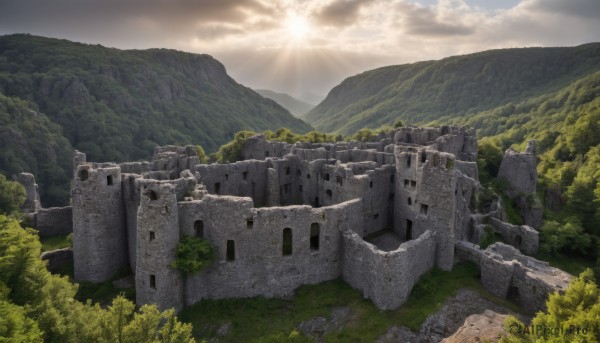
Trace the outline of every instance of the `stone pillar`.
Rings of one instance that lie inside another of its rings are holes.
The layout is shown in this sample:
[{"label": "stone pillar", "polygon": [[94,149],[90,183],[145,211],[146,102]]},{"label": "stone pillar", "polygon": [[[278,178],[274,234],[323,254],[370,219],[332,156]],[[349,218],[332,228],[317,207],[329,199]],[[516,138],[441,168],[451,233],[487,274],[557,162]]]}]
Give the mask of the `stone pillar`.
[{"label": "stone pillar", "polygon": [[21,207],[21,211],[25,213],[32,213],[37,212],[37,210],[41,208],[38,185],[36,184],[34,175],[27,173],[20,173],[17,178],[18,182],[24,186],[27,196],[25,201]]}]

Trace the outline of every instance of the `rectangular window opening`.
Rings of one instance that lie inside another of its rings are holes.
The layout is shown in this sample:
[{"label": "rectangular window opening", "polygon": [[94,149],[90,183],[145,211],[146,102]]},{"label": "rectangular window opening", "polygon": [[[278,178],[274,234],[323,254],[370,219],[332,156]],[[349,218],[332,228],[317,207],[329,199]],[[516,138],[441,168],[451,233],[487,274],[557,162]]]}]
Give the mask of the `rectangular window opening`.
[{"label": "rectangular window opening", "polygon": [[221,184],[218,182],[214,184],[215,192],[215,194],[220,195],[220,188]]},{"label": "rectangular window opening", "polygon": [[235,245],[234,240],[227,240],[226,247],[226,260],[229,261],[235,261]]},{"label": "rectangular window opening", "polygon": [[247,229],[253,229],[253,220],[247,220]]},{"label": "rectangular window opening", "polygon": [[285,228],[283,231],[283,237],[282,252],[283,256],[287,256],[292,254],[292,232],[290,228]]},{"label": "rectangular window opening", "polygon": [[156,279],[155,275],[150,275],[150,288],[155,289],[156,289]]},{"label": "rectangular window opening", "polygon": [[242,173],[243,179],[243,180],[247,180],[248,174],[248,172],[246,171]]},{"label": "rectangular window opening", "polygon": [[194,229],[196,237],[203,238],[204,238],[204,226],[203,221],[199,220],[196,220],[194,223]]},{"label": "rectangular window opening", "polygon": [[320,227],[318,223],[312,223],[310,229],[310,250],[313,251],[317,251],[319,250],[320,238]]},{"label": "rectangular window opening", "polygon": [[149,234],[149,240],[152,241],[155,239],[155,233],[154,231],[150,231]]},{"label": "rectangular window opening", "polygon": [[428,212],[428,205],[424,204],[421,204],[420,211],[421,214],[425,214],[425,216]]},{"label": "rectangular window opening", "polygon": [[107,178],[107,185],[113,185],[113,177],[112,175],[108,175]]}]

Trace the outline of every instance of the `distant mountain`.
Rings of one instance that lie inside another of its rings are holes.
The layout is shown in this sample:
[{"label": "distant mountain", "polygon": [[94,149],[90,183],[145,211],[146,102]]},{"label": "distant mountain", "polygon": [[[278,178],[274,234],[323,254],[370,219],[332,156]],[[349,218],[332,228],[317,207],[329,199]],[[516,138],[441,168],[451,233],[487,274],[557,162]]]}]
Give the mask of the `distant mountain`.
[{"label": "distant mountain", "polygon": [[449,57],[438,61],[429,61],[379,68],[348,78],[330,91],[325,100],[302,117],[320,131],[348,134],[364,127],[375,128],[385,124],[390,124],[399,119],[410,124],[424,124],[435,120],[448,122],[511,103],[516,103],[556,91],[600,69],[600,43],[592,43],[576,47],[560,48],[530,48],[493,50],[469,55]]},{"label": "distant mountain", "polygon": [[292,114],[297,117],[298,117],[304,114],[315,106],[292,97],[288,94],[275,92],[270,90],[260,89],[255,89],[254,91],[265,97],[273,100],[286,109]]},{"label": "distant mountain", "polygon": [[[32,149],[41,149],[36,137],[54,137],[68,150],[58,149],[55,163],[50,167],[62,171],[38,176],[45,196],[52,185],[64,190],[63,196],[56,196],[46,202],[54,204],[67,199],[68,185],[51,175],[71,175],[70,147],[64,143],[69,142],[71,146],[88,154],[89,159],[95,161],[121,161],[145,159],[150,157],[154,146],[169,144],[201,144],[207,152],[214,151],[222,144],[230,140],[234,133],[241,130],[261,131],[286,127],[298,132],[307,132],[313,128],[296,118],[274,101],[263,97],[229,77],[223,65],[210,56],[163,49],[137,50],[123,50],[35,36],[18,34],[0,37],[0,92],[3,96],[0,101],[8,105],[0,106],[0,118],[4,118],[0,131],[4,133],[0,162],[0,172],[10,176],[24,170],[34,172],[41,166],[39,154],[24,156],[11,155],[8,151],[17,151],[26,155],[25,145],[6,137],[24,137]],[[49,123],[24,128],[21,120],[42,120],[32,113],[45,113],[43,121]],[[48,132],[39,132],[46,125]]]},{"label": "distant mountain", "polygon": [[296,98],[300,100],[313,105],[313,107],[315,106],[325,99],[325,96],[323,95],[318,94],[310,92],[306,92],[296,96]]}]

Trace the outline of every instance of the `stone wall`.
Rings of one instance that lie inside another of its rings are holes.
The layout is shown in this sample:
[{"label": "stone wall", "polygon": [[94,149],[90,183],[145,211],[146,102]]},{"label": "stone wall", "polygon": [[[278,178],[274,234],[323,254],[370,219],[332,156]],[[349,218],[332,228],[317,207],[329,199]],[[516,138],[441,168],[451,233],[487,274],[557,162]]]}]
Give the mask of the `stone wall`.
[{"label": "stone wall", "polygon": [[379,309],[394,309],[402,305],[408,297],[413,286],[421,275],[433,267],[436,242],[433,231],[425,231],[419,238],[401,244],[395,251],[387,252],[380,251],[373,245],[365,241],[357,234],[351,231],[344,231],[342,235],[343,242],[342,247],[342,278],[354,288],[361,290],[366,298],[370,298]]},{"label": "stone wall", "polygon": [[539,243],[539,233],[534,229],[526,225],[518,226],[503,222],[495,218],[491,218],[491,226],[495,232],[499,233],[506,242],[528,255],[533,255],[537,254]]},{"label": "stone wall", "polygon": [[123,267],[127,266],[128,259],[127,250],[127,240],[122,193],[120,168],[113,163],[97,164],[86,163],[78,165],[72,193],[73,211],[73,236],[74,274],[75,280],[99,282],[107,280]]},{"label": "stone wall", "polygon": [[[185,304],[192,304],[204,298],[221,298],[261,296],[272,297],[290,296],[299,285],[317,283],[337,278],[340,272],[340,230],[351,228],[359,223],[357,216],[360,211],[360,203],[356,200],[328,207],[314,208],[307,206],[297,206],[262,208],[253,208],[251,199],[235,197],[206,195],[200,200],[179,202],[180,228],[182,235],[198,235],[200,226],[204,238],[208,239],[216,249],[216,260],[208,269],[197,275],[187,277],[185,289]],[[291,232],[291,251],[284,250],[284,232]]]},{"label": "stone wall", "polygon": [[39,189],[37,184],[33,175],[29,173],[20,173],[17,178],[17,180],[25,189],[26,194],[26,198],[24,202],[21,206],[21,212],[26,213],[33,213],[42,207],[41,206],[39,194]]},{"label": "stone wall", "polygon": [[457,218],[457,202],[464,197],[470,198],[470,191],[459,194],[457,187],[459,178],[463,176],[454,166],[455,159],[453,155],[423,148],[396,146],[395,154],[396,164],[396,194],[394,200],[394,232],[404,239],[409,240],[419,236],[426,230],[431,230],[439,233],[437,237],[436,265],[443,270],[450,270],[452,266],[456,228],[463,225],[463,221],[468,221],[468,214]]},{"label": "stone wall", "polygon": [[183,275],[176,269],[172,268],[171,263],[175,260],[176,249],[180,240],[178,208],[176,190],[172,184],[155,182],[141,185],[140,190],[141,194],[137,222],[136,253],[136,271],[135,275],[136,293],[136,304],[145,304],[156,303],[159,309],[164,310],[172,307],[179,311],[183,306]]},{"label": "stone wall", "polygon": [[35,227],[39,232],[40,237],[45,237],[59,235],[66,235],[73,232],[73,224],[72,209],[71,205],[66,207],[61,207],[38,209],[35,222]]},{"label": "stone wall", "polygon": [[531,257],[522,255],[518,250],[511,246],[501,243],[495,243],[487,248],[481,256],[481,282],[485,289],[497,296],[511,299],[530,312],[544,310],[548,294],[565,290],[571,280],[572,276],[556,268],[550,267],[547,262],[539,261]]},{"label": "stone wall", "polygon": [[512,197],[520,193],[527,194],[535,194],[536,190],[537,172],[536,168],[537,164],[535,150],[535,141],[533,140],[528,142],[525,152],[519,153],[511,149],[506,150],[498,172],[498,178],[504,178],[508,183],[510,188],[509,190],[512,194],[508,195]]},{"label": "stone wall", "polygon": [[62,268],[66,267],[73,264],[73,252],[71,248],[65,248],[59,249],[42,253],[41,258],[42,260],[47,261],[47,269],[52,272],[58,271]]},{"label": "stone wall", "polygon": [[241,196],[247,196],[253,198],[257,206],[261,206],[267,203],[266,183],[267,177],[267,170],[270,164],[268,161],[261,161],[252,160],[248,161],[241,161],[229,164],[215,164],[207,165],[201,164],[196,166],[193,170],[199,183],[204,183],[209,193],[214,194]]}]

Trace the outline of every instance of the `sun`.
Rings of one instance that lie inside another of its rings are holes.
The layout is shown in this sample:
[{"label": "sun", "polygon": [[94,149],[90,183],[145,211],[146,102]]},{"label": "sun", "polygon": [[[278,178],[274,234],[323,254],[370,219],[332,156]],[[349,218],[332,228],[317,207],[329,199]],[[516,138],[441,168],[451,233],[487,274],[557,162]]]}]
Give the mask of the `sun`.
[{"label": "sun", "polygon": [[296,40],[302,40],[306,38],[309,34],[311,29],[310,25],[308,21],[305,17],[297,15],[293,15],[288,17],[285,23],[285,29],[288,35],[292,38]]}]

